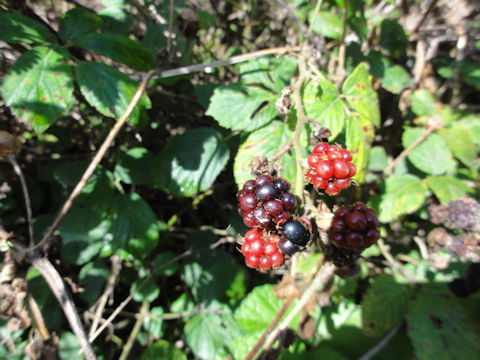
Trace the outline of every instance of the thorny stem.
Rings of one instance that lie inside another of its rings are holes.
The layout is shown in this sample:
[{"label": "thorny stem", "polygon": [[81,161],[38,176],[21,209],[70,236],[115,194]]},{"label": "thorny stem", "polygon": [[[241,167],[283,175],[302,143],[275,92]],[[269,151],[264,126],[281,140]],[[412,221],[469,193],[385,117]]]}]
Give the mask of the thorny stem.
[{"label": "thorny stem", "polygon": [[134,342],[137,337],[143,322],[143,320],[148,311],[150,303],[150,302],[145,300],[142,304],[140,311],[140,315],[136,321],[131,333],[130,334],[128,338],[127,342],[123,348],[122,352],[119,358],[119,360],[126,360],[132,348]]},{"label": "thorny stem", "polygon": [[8,160],[11,164],[15,172],[19,178],[21,183],[22,190],[24,197],[25,204],[27,216],[27,221],[29,237],[30,246],[34,246],[34,239],[32,221],[32,214],[31,203],[27,186],[22,170],[13,154],[10,154],[6,156]]}]

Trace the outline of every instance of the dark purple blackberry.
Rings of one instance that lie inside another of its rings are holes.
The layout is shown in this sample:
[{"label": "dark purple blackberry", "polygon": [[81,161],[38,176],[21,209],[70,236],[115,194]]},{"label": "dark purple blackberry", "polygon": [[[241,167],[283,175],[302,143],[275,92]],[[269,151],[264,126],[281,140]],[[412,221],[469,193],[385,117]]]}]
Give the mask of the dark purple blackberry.
[{"label": "dark purple blackberry", "polygon": [[308,231],[300,222],[295,220],[291,220],[284,224],[282,229],[284,237],[288,240],[300,246],[304,246],[309,242],[310,235]]}]

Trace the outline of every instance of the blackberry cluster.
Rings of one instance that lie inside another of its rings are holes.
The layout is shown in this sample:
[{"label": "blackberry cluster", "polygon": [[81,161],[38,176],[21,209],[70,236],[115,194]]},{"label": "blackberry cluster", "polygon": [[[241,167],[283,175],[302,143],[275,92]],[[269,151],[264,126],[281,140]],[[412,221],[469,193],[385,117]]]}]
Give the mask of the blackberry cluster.
[{"label": "blackberry cluster", "polygon": [[339,208],[334,214],[334,218],[332,221],[328,235],[331,242],[335,247],[359,253],[374,244],[380,238],[379,223],[376,212],[368,207],[364,204],[359,202],[351,206],[344,206]]},{"label": "blackberry cluster", "polygon": [[325,257],[333,262],[335,266],[340,267],[348,266],[353,264],[359,259],[359,254],[356,252],[334,246],[328,246],[325,251]]},{"label": "blackberry cluster", "polygon": [[296,207],[296,199],[294,195],[289,192],[290,186],[288,182],[282,178],[275,178],[268,175],[259,175],[254,180],[246,181],[242,189],[237,194],[237,198],[239,202],[238,210],[243,219],[244,224],[248,227],[253,228],[257,226],[270,231],[274,230],[277,225],[281,225],[287,222],[291,216],[290,212]]},{"label": "blackberry cluster", "polygon": [[351,184],[351,179],[356,173],[356,166],[351,162],[352,158],[351,154],[347,149],[342,149],[336,145],[330,145],[324,142],[320,142],[313,150],[307,159],[309,167],[306,174],[312,184],[317,188],[324,191],[329,195],[337,195],[342,190],[348,188]]},{"label": "blackberry cluster", "polygon": [[244,242],[241,247],[241,251],[245,258],[245,262],[248,267],[264,271],[269,270],[272,268],[277,268],[283,265],[285,260],[283,253],[279,249],[278,245],[280,242],[280,236],[273,234],[268,235],[258,228],[253,228],[246,233]]}]

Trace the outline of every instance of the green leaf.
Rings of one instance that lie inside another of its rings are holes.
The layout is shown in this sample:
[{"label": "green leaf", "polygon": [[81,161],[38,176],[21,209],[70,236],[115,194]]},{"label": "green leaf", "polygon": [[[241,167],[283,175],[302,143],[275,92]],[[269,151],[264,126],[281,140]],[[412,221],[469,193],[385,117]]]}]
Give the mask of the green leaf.
[{"label": "green leaf", "polygon": [[335,139],[339,133],[341,133],[344,127],[345,121],[345,113],[342,100],[340,99],[338,91],[334,84],[327,80],[322,74],[317,76],[311,81],[307,83],[303,90],[302,99],[306,116],[318,122],[324,127],[328,128],[332,134],[331,139]]},{"label": "green leaf", "polygon": [[370,151],[370,155],[368,163],[368,170],[373,171],[383,171],[388,165],[388,158],[384,147],[380,146],[373,146]]},{"label": "green leaf", "polygon": [[38,132],[43,132],[58,118],[68,114],[75,101],[73,94],[73,79],[71,69],[68,63],[68,53],[65,48],[57,46],[37,46],[23,54],[14,64],[5,78],[3,84],[2,94],[6,104],[11,107],[13,112],[20,120],[32,122],[34,129]]},{"label": "green leaf", "polygon": [[460,126],[455,122],[451,128],[444,128],[439,130],[438,133],[446,142],[449,148],[452,152],[455,157],[468,167],[473,165],[474,160],[475,161],[477,153],[475,145],[473,140],[468,131],[464,126]]},{"label": "green leaf", "polygon": [[[280,300],[276,297],[271,284],[258,286],[251,291],[235,311],[234,316],[236,320],[246,333],[251,333],[265,330],[272,321],[282,306],[284,300]],[[299,320],[298,314],[292,321],[289,326],[292,328],[296,328]],[[287,315],[293,306],[288,309],[282,319]]]},{"label": "green leaf", "polygon": [[402,215],[412,213],[419,209],[424,203],[429,193],[427,186],[418,178],[412,175],[390,176],[385,182],[385,191],[379,198],[371,200],[373,205],[377,200],[379,201],[378,212],[380,221],[386,223],[391,221]]},{"label": "green leaf", "polygon": [[95,33],[90,33],[75,38],[72,43],[76,46],[81,47],[105,56],[113,60],[124,64],[136,70],[146,71],[155,67],[155,60],[152,52],[146,47],[136,40],[134,40],[122,35],[105,34]]},{"label": "green leaf", "polygon": [[275,101],[279,96],[259,87],[253,86],[245,86],[241,83],[234,83],[227,86],[220,86],[215,89],[206,114],[211,116],[222,126],[234,130],[252,131],[264,125],[272,120],[278,114],[275,108]]},{"label": "green leaf", "polygon": [[143,360],[187,360],[187,356],[179,349],[172,344],[165,340],[158,340],[146,349],[142,354],[140,359]]},{"label": "green leaf", "polygon": [[444,286],[424,286],[410,303],[408,318],[408,334],[415,348],[415,354],[420,360],[433,359],[443,360],[452,359],[476,359],[480,353],[480,335],[475,329],[470,315]]},{"label": "green leaf", "polygon": [[436,105],[435,104],[435,100],[430,92],[426,90],[420,89],[422,90],[417,90],[411,95],[412,111],[418,116],[431,116],[437,113]]},{"label": "green leaf", "polygon": [[[453,171],[456,165],[444,139],[439,135],[431,132],[428,137],[411,151],[407,155],[409,161],[418,169],[428,174],[435,175],[441,175],[445,173]],[[419,138],[426,131],[420,128],[406,127],[402,137],[403,148],[407,148]]]},{"label": "green leaf", "polygon": [[114,248],[122,248],[127,253],[122,255],[127,256],[131,255],[138,259],[143,259],[148,256],[157,244],[159,235],[156,217],[147,203],[136,193],[116,195],[114,199],[110,217],[111,225],[109,231],[113,238],[114,244]]},{"label": "green leaf", "polygon": [[466,196],[466,193],[472,193],[474,190],[460,180],[454,177],[450,176],[428,176],[427,181],[428,185],[440,202],[445,204],[449,202],[454,199],[462,198]]},{"label": "green leaf", "polygon": [[[313,25],[313,31],[318,34],[330,38],[339,40],[342,34],[342,29],[343,25],[341,15],[339,14],[335,14],[329,11],[319,11],[317,16]],[[308,18],[310,23],[313,19],[313,10]]]},{"label": "green leaf", "polygon": [[227,163],[229,158],[229,150],[220,133],[213,129],[201,127],[188,131],[181,135],[176,136],[171,139],[160,153],[156,161],[155,175],[155,179],[157,186],[170,193],[179,196],[191,196],[199,192],[207,190],[213,183],[218,175],[223,169]]},{"label": "green leaf", "polygon": [[348,115],[347,119],[346,136],[346,147],[351,153],[353,157],[352,161],[355,165],[357,169],[356,175],[352,178],[360,183],[364,178],[369,157],[370,148],[374,135],[374,129],[372,123],[358,113]]},{"label": "green leaf", "polygon": [[285,86],[289,84],[292,77],[297,67],[295,60],[292,57],[287,56],[275,59],[265,57],[239,64],[238,66],[241,76],[242,84],[262,84],[266,89],[270,89],[279,94]]},{"label": "green leaf", "polygon": [[408,39],[401,24],[396,21],[388,19],[382,21],[380,28],[380,45],[384,48],[389,51],[390,55],[395,58],[402,56],[406,51],[408,44]]},{"label": "green leaf", "polygon": [[465,128],[467,133],[471,134],[471,137],[476,145],[480,145],[480,116],[475,114],[473,114],[468,116],[464,117],[458,121],[458,125],[464,128]]},{"label": "green leaf", "polygon": [[71,332],[64,332],[61,336],[58,345],[60,358],[65,359],[72,359],[76,357],[79,350],[81,350],[81,346],[76,335]]},{"label": "green leaf", "polygon": [[[108,65],[95,62],[78,62],[75,68],[80,89],[82,94],[88,102],[92,106],[103,115],[111,117],[118,117],[124,113],[127,107],[137,90],[138,84],[123,73]],[[151,103],[147,95],[144,94],[136,107],[131,114],[131,123],[135,125],[139,121],[142,107],[147,108],[151,108]]]},{"label": "green leaf", "polygon": [[[285,123],[278,121],[273,122],[262,128],[251,133],[243,144],[241,145],[235,158],[234,171],[235,181],[239,186],[251,178],[249,165],[253,157],[261,155],[269,158],[278,152],[292,137],[293,133]],[[281,176],[291,182],[295,182],[296,166],[295,156],[292,151],[284,154],[279,161],[282,167]],[[306,149],[306,139],[305,144],[302,148]],[[304,156],[308,155],[305,152]]]},{"label": "green leaf", "polygon": [[[244,336],[235,338],[232,342],[227,345],[234,359],[244,359],[255,345],[261,336],[263,332],[262,331],[258,331],[253,333],[249,333]],[[224,359],[224,357],[221,358]]]},{"label": "green leaf", "polygon": [[472,86],[478,90],[480,89],[480,67],[478,63],[477,62],[465,61],[460,66],[460,71],[462,75],[461,78],[464,82]]},{"label": "green leaf", "polygon": [[80,7],[75,7],[64,14],[60,21],[59,37],[64,42],[72,41],[78,37],[102,28],[103,24],[102,18],[92,12]]},{"label": "green leaf", "polygon": [[79,294],[81,299],[87,302],[87,304],[92,305],[98,300],[102,292],[105,283],[110,273],[110,271],[105,268],[101,261],[95,262],[91,261],[84,265],[80,271],[78,277],[79,279],[88,285],[85,290]]},{"label": "green leaf", "polygon": [[369,121],[376,126],[380,126],[380,118],[379,103],[377,94],[371,86],[371,76],[368,72],[366,63],[360,63],[350,75],[345,80],[342,86],[342,91],[346,98],[349,107],[356,111]]},{"label": "green leaf", "polygon": [[244,335],[233,318],[227,307],[224,306],[217,310],[224,311],[222,315],[209,313],[196,315],[188,321],[184,329],[184,334],[186,343],[192,350],[197,357],[207,360],[215,358],[215,354],[221,349],[229,345],[235,339]]},{"label": "green leaf", "polygon": [[0,12],[0,22],[2,25],[2,30],[0,33],[0,40],[10,43],[25,43],[29,44],[48,43],[54,43],[57,41],[51,32],[42,24],[36,21],[15,12],[10,13]]},{"label": "green leaf", "polygon": [[151,276],[147,278],[139,278],[133,282],[130,291],[134,300],[140,302],[146,301],[150,303],[157,299],[160,293],[160,289],[156,283],[154,278],[155,277]]},{"label": "green leaf", "polygon": [[393,277],[385,275],[381,275],[375,282],[362,299],[362,316],[363,330],[366,336],[379,336],[383,335],[401,321],[407,312],[408,303],[412,289],[408,284],[400,284],[395,281]]},{"label": "green leaf", "polygon": [[132,148],[120,156],[120,158],[115,167],[115,176],[119,178],[126,184],[147,185],[154,185],[154,173],[155,159],[154,155],[144,148]]},{"label": "green leaf", "polygon": [[395,94],[400,94],[404,89],[413,87],[413,81],[410,75],[401,66],[393,64],[389,59],[383,56],[379,52],[373,51],[367,57],[370,67],[372,75],[382,80],[382,86],[388,91]]}]

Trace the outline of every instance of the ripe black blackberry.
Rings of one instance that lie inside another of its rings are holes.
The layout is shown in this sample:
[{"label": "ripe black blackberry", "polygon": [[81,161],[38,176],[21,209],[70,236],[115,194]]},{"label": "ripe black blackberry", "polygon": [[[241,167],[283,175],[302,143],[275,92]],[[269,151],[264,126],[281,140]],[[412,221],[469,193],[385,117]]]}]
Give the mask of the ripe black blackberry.
[{"label": "ripe black blackberry", "polygon": [[282,178],[276,178],[269,175],[260,175],[253,179],[245,182],[243,187],[237,194],[237,198],[239,202],[238,211],[247,227],[259,227],[271,231],[275,229],[276,225],[281,225],[287,222],[291,217],[290,212],[293,211],[296,205],[296,199],[294,195],[289,192],[290,187],[289,182]]}]

